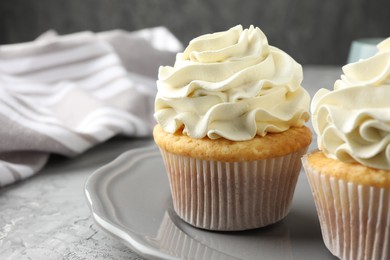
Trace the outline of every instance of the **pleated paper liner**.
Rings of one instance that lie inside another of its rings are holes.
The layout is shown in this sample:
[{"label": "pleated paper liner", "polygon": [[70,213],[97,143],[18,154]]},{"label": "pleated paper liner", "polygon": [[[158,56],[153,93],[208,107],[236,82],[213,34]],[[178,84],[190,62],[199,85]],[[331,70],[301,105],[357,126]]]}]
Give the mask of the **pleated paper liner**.
[{"label": "pleated paper liner", "polygon": [[282,219],[288,214],[297,180],[301,167],[301,158],[308,148],[305,148],[285,156],[254,161],[236,162],[230,162],[210,161],[186,157],[170,153],[162,149],[161,150],[169,179],[174,208],[179,217],[193,226],[205,229],[225,231],[244,230],[262,227],[272,224]]},{"label": "pleated paper liner", "polygon": [[330,252],[341,259],[349,259],[353,260],[357,259],[384,260],[390,259],[390,189],[356,184],[321,173],[311,167],[308,162],[307,156],[304,156],[302,161],[306,172],[313,195],[319,218],[323,239],[326,246]]}]

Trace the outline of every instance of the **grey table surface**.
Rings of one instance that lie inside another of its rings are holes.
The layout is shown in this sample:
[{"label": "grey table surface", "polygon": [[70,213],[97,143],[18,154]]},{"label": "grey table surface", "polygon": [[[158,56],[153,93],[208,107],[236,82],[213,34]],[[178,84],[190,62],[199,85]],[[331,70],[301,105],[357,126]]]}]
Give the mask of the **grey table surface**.
[{"label": "grey table surface", "polygon": [[[153,145],[153,140],[149,138],[139,139],[116,137],[98,146],[75,158],[68,158],[57,156],[52,156],[45,168],[36,176],[16,184],[0,189],[0,259],[143,259],[119,241],[102,231],[94,222],[84,196],[84,184],[89,175],[102,166],[110,162],[123,152],[131,149]],[[319,88],[332,88],[335,80],[339,78],[341,73],[341,67],[317,66],[305,66],[304,71],[304,80],[302,84],[309,92],[312,97]],[[301,174],[298,181],[296,192],[309,188],[305,176]],[[316,231],[312,231],[303,229],[302,232],[319,232],[319,224]],[[297,201],[293,201],[292,212]],[[313,141],[311,149],[317,146]],[[307,206],[314,207],[314,202]]]}]

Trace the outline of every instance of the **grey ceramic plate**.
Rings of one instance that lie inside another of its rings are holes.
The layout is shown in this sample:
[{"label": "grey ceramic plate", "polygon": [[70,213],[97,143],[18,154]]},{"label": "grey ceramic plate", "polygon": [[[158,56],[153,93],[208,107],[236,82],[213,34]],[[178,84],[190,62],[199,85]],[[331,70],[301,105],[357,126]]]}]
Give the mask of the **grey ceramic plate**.
[{"label": "grey ceramic plate", "polygon": [[319,224],[310,190],[303,172],[301,173],[296,190],[292,208],[288,216],[280,222],[265,228],[242,232],[211,232],[195,228],[181,221],[173,211],[168,182],[161,157],[156,147],[150,147],[127,151],[112,162],[93,173],[87,181],[85,192],[93,217],[102,229],[121,240],[132,249],[141,255],[149,259],[301,259],[335,259],[327,250],[323,244]]}]

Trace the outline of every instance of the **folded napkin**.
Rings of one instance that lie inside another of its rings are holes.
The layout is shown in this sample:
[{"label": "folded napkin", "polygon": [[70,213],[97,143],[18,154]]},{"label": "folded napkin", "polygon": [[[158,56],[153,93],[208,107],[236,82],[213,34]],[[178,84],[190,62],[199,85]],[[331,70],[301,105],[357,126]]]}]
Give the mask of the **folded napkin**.
[{"label": "folded napkin", "polygon": [[152,116],[156,87],[155,81],[159,65],[173,63],[176,52],[183,48],[180,43],[166,28],[159,27],[130,32],[119,30],[98,33],[84,32],[60,36],[51,30],[32,42],[0,46],[0,187],[28,177],[38,172],[46,163],[50,153],[54,153],[69,156],[75,156],[98,144],[118,134],[137,137],[150,135],[154,121]]}]

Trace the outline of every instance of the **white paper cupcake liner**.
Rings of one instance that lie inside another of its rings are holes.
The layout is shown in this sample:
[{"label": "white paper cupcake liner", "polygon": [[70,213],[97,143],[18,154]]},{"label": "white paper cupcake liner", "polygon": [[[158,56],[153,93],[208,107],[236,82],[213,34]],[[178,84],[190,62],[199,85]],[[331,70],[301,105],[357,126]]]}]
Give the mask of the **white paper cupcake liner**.
[{"label": "white paper cupcake liner", "polygon": [[267,226],[280,220],[286,216],[289,211],[298,176],[301,168],[301,156],[306,152],[307,147],[298,151],[285,156],[256,161],[234,162],[209,161],[172,154],[160,148],[169,178],[174,208],[179,217],[190,224],[197,227],[212,230],[244,230]]},{"label": "white paper cupcake liner", "polygon": [[377,187],[360,185],[333,177],[319,172],[311,167],[308,163],[306,155],[302,160],[309,182],[312,191],[320,222],[323,239],[326,246],[330,252],[341,259],[349,259],[353,260],[357,259],[384,260],[390,259],[390,189]]}]

